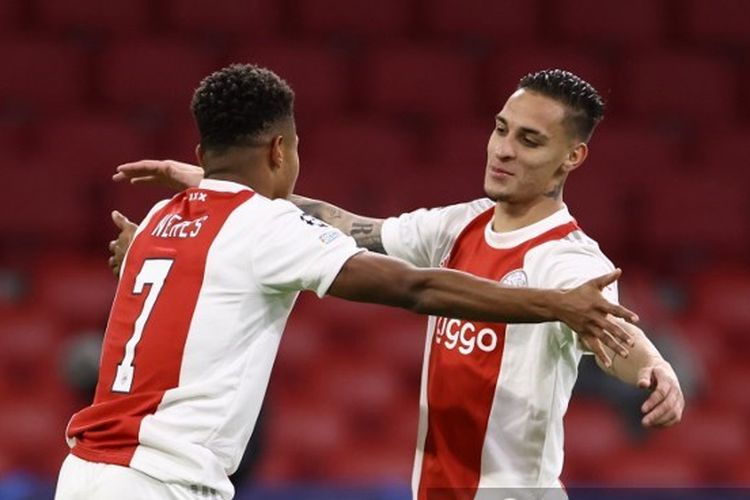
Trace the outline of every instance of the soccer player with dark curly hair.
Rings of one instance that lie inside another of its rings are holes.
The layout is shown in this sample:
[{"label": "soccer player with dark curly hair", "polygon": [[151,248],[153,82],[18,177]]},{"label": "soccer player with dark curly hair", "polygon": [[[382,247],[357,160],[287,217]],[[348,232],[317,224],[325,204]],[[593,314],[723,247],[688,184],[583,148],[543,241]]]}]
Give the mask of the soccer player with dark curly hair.
[{"label": "soccer player with dark curly hair", "polygon": [[[606,315],[633,318],[631,312],[604,299],[599,291],[617,278],[618,272],[608,272],[570,291],[507,288],[493,281],[452,270],[416,267],[403,261],[358,248],[354,239],[300,210],[286,199],[292,193],[299,170],[298,145],[293,112],[294,94],[287,84],[271,71],[251,65],[232,65],[207,77],[195,92],[192,107],[201,138],[197,154],[206,176],[199,184],[155,205],[137,229],[121,266],[119,283],[105,335],[98,382],[93,404],[73,416],[65,432],[72,450],[60,470],[57,499],[147,499],[231,498],[234,492],[228,477],[237,467],[258,415],[286,321],[300,290],[352,300],[398,306],[421,313],[478,323],[564,321],[596,344],[601,339],[623,354],[628,352],[611,334],[627,345],[631,336]],[[486,356],[498,345],[499,337],[480,331],[472,334],[476,352]]]}]

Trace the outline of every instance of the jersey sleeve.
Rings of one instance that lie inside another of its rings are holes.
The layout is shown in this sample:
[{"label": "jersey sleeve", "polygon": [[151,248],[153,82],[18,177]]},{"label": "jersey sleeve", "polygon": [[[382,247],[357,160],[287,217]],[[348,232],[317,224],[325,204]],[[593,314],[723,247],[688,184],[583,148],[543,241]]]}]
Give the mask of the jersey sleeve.
[{"label": "jersey sleeve", "polygon": [[403,214],[397,217],[392,217],[385,220],[381,232],[384,249],[388,255],[399,258],[419,267],[438,266],[450,251],[455,240],[463,228],[475,217],[492,206],[493,202],[487,198],[465,203],[430,209],[421,209]]},{"label": "jersey sleeve", "polygon": [[[599,249],[597,244],[580,233],[574,235],[569,239],[554,242],[538,247],[534,258],[536,262],[532,265],[539,270],[536,274],[539,279],[529,285],[543,288],[558,288],[567,289],[576,287],[589,280],[610,272],[615,269],[614,265]],[[586,354],[591,354],[580,341],[577,334],[566,325],[561,323],[561,343],[574,342],[575,347]],[[613,303],[619,303],[617,281],[604,288],[601,293],[609,301]]]},{"label": "jersey sleeve", "polygon": [[320,297],[324,296],[346,261],[352,256],[365,250],[357,247],[355,241],[340,231],[311,216],[305,214],[292,204],[284,200],[276,200],[270,202],[271,210],[260,226],[259,234],[255,242],[251,260],[253,271],[261,287],[269,293],[280,293],[307,290],[313,291]]}]

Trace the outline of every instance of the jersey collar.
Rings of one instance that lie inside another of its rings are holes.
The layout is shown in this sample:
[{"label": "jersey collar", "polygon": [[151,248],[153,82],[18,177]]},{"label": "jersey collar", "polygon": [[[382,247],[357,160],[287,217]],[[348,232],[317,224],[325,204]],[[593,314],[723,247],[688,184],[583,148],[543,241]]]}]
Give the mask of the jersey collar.
[{"label": "jersey collar", "polygon": [[247,190],[252,191],[249,187],[235,182],[215,179],[202,179],[199,185],[199,189],[204,189],[214,191],[235,193]]},{"label": "jersey collar", "polygon": [[485,242],[491,247],[499,249],[505,249],[515,247],[554,228],[575,220],[568,211],[567,205],[563,205],[563,207],[549,216],[537,222],[513,231],[503,232],[496,232],[492,230],[492,217],[485,227]]}]

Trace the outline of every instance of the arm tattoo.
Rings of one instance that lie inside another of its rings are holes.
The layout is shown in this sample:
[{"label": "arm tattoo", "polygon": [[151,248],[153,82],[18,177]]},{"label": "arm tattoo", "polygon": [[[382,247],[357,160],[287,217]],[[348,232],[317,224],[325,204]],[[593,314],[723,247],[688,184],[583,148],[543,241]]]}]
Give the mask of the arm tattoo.
[{"label": "arm tattoo", "polygon": [[385,250],[382,243],[381,233],[382,221],[372,223],[360,222],[352,222],[349,234],[352,236],[360,247],[366,248],[371,251],[385,254]]},{"label": "arm tattoo", "polygon": [[363,217],[353,214],[331,204],[321,201],[295,195],[291,195],[289,200],[304,212],[333,226],[354,238],[358,246],[380,253],[385,253],[381,236],[382,220]]}]

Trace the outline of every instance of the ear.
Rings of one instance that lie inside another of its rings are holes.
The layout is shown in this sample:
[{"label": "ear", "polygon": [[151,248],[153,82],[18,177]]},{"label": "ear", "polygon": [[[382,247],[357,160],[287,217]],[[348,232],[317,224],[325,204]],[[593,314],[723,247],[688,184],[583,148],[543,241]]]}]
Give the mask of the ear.
[{"label": "ear", "polygon": [[588,155],[588,148],[587,144],[582,142],[577,144],[569,153],[562,166],[564,172],[568,173],[576,169],[584,162]]},{"label": "ear", "polygon": [[272,138],[271,142],[269,154],[270,154],[270,164],[273,170],[275,170],[283,166],[284,158],[284,154],[283,150],[284,142],[283,144],[284,139],[283,135],[277,135]]},{"label": "ear", "polygon": [[196,158],[199,166],[204,166],[204,160],[205,152],[200,143],[196,145],[195,152]]}]

